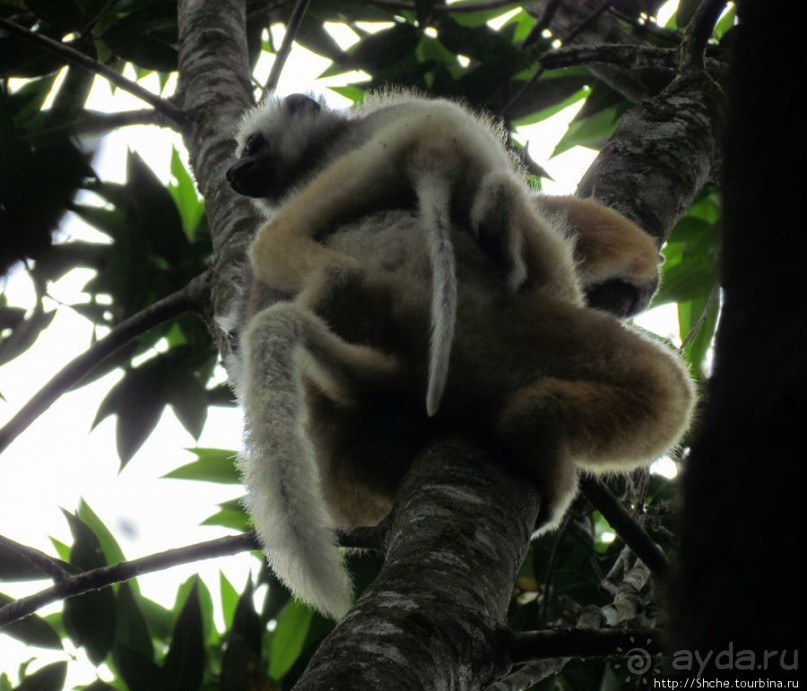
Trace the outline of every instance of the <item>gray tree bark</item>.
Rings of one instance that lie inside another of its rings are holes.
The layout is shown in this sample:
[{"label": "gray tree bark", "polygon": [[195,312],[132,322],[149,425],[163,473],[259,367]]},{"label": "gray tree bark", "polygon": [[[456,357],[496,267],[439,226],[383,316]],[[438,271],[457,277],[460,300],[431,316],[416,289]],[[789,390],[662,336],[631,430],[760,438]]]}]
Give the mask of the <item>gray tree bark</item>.
[{"label": "gray tree bark", "polygon": [[505,619],[515,578],[526,553],[530,535],[538,514],[539,494],[526,483],[503,471],[499,451],[469,438],[467,430],[427,445],[406,477],[389,522],[385,564],[378,577],[332,635],[321,646],[296,688],[301,690],[344,689],[475,689],[485,687],[509,668]]}]

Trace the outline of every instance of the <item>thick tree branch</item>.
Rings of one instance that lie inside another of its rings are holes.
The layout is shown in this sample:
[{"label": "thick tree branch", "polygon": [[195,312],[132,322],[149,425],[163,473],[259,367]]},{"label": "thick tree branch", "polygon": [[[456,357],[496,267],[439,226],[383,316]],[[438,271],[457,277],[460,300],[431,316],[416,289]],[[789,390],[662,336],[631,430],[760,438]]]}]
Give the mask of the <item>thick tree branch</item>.
[{"label": "thick tree branch", "polygon": [[110,68],[92,59],[67,45],[27,29],[3,18],[0,18],[0,29],[63,59],[69,63],[103,77],[120,88],[137,97],[150,105],[176,123],[182,125],[184,118],[182,111],[171,103],[154,94]]},{"label": "thick tree branch", "polygon": [[578,185],[577,194],[583,197],[593,197],[633,220],[661,244],[668,236],[677,220],[684,214],[703,187],[711,178],[719,160],[721,139],[726,107],[722,90],[705,72],[691,70],[677,76],[660,94],[639,104],[623,116],[616,130]]},{"label": "thick tree branch", "polygon": [[[253,103],[249,58],[247,49],[244,0],[180,0],[178,5],[179,49],[179,79],[177,99],[188,116],[183,135],[198,186],[205,200],[214,251],[212,285],[213,315],[232,314],[234,301],[244,279],[245,248],[256,225],[255,210],[248,200],[234,193],[224,181],[225,171],[233,161],[235,126],[245,109]],[[229,346],[222,334],[218,340],[219,351],[226,356]]]},{"label": "thick tree branch", "polygon": [[680,45],[680,61],[681,69],[703,69],[704,65],[706,45],[713,32],[715,24],[726,6],[726,0],[702,0],[691,20]]},{"label": "thick tree branch", "polygon": [[464,433],[430,443],[419,456],[401,488],[389,523],[385,564],[374,583],[318,650],[296,688],[301,690],[331,688],[374,689],[441,688],[480,688],[505,672],[508,662],[503,627],[515,576],[524,557],[539,508],[539,495],[526,483],[508,475],[497,451],[488,449],[486,444],[471,442]]},{"label": "thick tree branch", "polygon": [[[542,66],[547,70],[592,63],[605,63],[629,70],[650,68],[674,71],[678,69],[680,54],[679,49],[627,44],[604,44],[593,46],[588,45],[563,47],[544,54],[540,58]],[[721,60],[707,59],[705,65],[710,74],[719,81],[725,80],[729,67]]]},{"label": "thick tree branch", "polygon": [[137,336],[158,325],[185,312],[202,310],[209,296],[209,273],[205,272],[191,281],[181,290],[163,299],[123,321],[68,364],[22,407],[18,413],[0,430],[0,454],[35,420],[63,394],[80,382],[85,376],[105,359]]},{"label": "thick tree branch", "polygon": [[620,537],[631,549],[648,567],[654,575],[664,577],[669,574],[670,564],[666,556],[650,537],[628,512],[617,498],[611,493],[609,489],[598,480],[589,476],[584,476],[581,481],[581,487],[586,496],[605,518]]}]

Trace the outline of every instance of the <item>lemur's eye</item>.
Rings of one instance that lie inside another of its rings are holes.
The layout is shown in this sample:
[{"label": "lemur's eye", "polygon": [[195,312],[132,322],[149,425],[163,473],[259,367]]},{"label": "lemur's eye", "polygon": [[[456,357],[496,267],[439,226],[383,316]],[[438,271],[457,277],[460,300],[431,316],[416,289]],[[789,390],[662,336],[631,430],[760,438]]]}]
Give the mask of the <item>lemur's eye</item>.
[{"label": "lemur's eye", "polygon": [[258,154],[267,144],[263,137],[257,133],[253,133],[246,141],[242,155],[253,156]]}]

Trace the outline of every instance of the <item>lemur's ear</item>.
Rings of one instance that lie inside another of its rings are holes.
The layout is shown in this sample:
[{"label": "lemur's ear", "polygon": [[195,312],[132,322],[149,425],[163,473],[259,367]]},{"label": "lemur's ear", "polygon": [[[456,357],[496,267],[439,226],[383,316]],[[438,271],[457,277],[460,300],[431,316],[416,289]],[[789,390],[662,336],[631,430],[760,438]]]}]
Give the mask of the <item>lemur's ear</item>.
[{"label": "lemur's ear", "polygon": [[284,100],[284,104],[292,114],[317,114],[321,109],[321,105],[315,100],[303,94],[293,94],[288,96]]}]

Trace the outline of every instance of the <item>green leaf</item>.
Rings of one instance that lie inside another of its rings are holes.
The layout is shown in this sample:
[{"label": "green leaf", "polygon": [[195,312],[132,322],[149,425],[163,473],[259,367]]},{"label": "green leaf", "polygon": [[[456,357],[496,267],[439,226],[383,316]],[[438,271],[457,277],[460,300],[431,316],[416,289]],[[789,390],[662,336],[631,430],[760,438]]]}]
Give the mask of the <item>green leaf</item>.
[{"label": "green leaf", "polygon": [[579,77],[572,77],[566,81],[541,79],[536,85],[525,92],[524,96],[520,98],[513,110],[514,118],[523,112],[529,114],[514,120],[513,125],[519,127],[535,124],[549,118],[564,109],[578,102],[587,96],[588,91],[580,86]]},{"label": "green leaf", "polygon": [[61,0],[57,3],[50,0],[25,0],[26,6],[43,22],[51,25],[63,35],[82,28],[86,20],[73,0]]},{"label": "green leaf", "polygon": [[715,26],[714,33],[715,37],[722,40],[726,34],[736,26],[736,6],[733,5],[726,10]]},{"label": "green leaf", "polygon": [[127,464],[155,428],[164,410],[166,403],[165,381],[154,368],[141,367],[127,372],[122,380],[113,387],[102,402],[93,424],[93,428],[107,417],[114,414],[118,416],[116,431],[117,451],[123,467]]},{"label": "green leaf", "polygon": [[[515,0],[511,3],[506,3],[487,9],[474,12],[458,12],[454,17],[455,21],[459,24],[470,27],[475,27],[486,26],[488,22],[510,11],[519,5],[524,3]],[[478,0],[461,0],[458,2],[454,3],[454,7],[470,6],[479,5]],[[534,25],[536,20],[532,20]],[[514,20],[509,20],[509,23]]]},{"label": "green leaf", "polygon": [[677,11],[675,15],[675,20],[677,28],[682,28],[686,27],[700,4],[700,0],[680,0]]},{"label": "green leaf", "polygon": [[0,37],[0,77],[5,78],[10,77],[33,78],[55,73],[65,64],[63,59],[14,37],[5,35]]},{"label": "green leaf", "polygon": [[190,691],[201,688],[205,667],[205,657],[202,612],[199,596],[198,578],[194,582],[177,619],[169,649],[163,664],[163,668],[169,687]]},{"label": "green leaf", "polygon": [[204,582],[195,575],[187,580],[179,587],[173,608],[174,616],[178,617],[184,607],[188,597],[193,589],[196,589],[198,600],[200,604],[202,614],[203,630],[204,639],[208,644],[215,645],[219,644],[219,635],[217,630],[212,624],[214,616],[214,612],[213,599],[208,588]]},{"label": "green leaf", "polygon": [[14,691],[63,691],[67,672],[67,662],[57,662],[48,665],[42,668],[33,674],[25,677],[21,684],[16,687]]},{"label": "green leaf", "polygon": [[341,62],[341,66],[353,69],[362,69],[370,73],[375,74],[387,68],[393,67],[402,61],[413,56],[419,41],[419,36],[416,28],[408,24],[396,24],[392,28],[380,31],[369,36],[349,49],[347,59]]},{"label": "green leaf", "polygon": [[[116,622],[116,607],[115,594],[109,587],[65,600],[63,612],[63,623],[66,631],[75,644],[85,648],[91,661],[97,665],[104,661],[112,646]],[[64,511],[74,538],[74,543],[71,551],[70,562],[83,570],[95,569],[107,565],[99,540],[92,531],[82,520]]]},{"label": "green leaf", "polygon": [[49,540],[53,545],[58,555],[61,560],[67,563],[70,561],[70,546],[54,538],[50,537]]},{"label": "green leaf", "polygon": [[0,331],[14,328],[20,324],[24,318],[26,310],[19,307],[10,307],[7,303],[7,299],[5,295],[0,295]]},{"label": "green leaf", "polygon": [[201,525],[211,526],[215,525],[236,530],[242,532],[246,532],[252,529],[252,525],[250,519],[243,507],[241,498],[219,504],[220,510],[214,514],[202,521]]},{"label": "green leaf", "polygon": [[255,654],[259,655],[262,648],[262,641],[264,633],[264,625],[255,609],[253,597],[254,592],[251,580],[249,580],[238,601],[234,616],[231,632],[243,638]]},{"label": "green leaf", "polygon": [[155,642],[166,643],[169,641],[173,628],[175,620],[175,613],[159,604],[142,596],[138,596],[138,602],[140,609],[143,614],[152,637]]},{"label": "green leaf", "polygon": [[240,484],[240,476],[235,465],[236,454],[231,450],[199,448],[189,450],[197,456],[197,460],[173,470],[163,476],[163,478],[193,480],[227,484]]},{"label": "green leaf", "polygon": [[[28,617],[3,627],[2,633],[17,639],[30,646],[57,649],[62,649],[63,647],[60,637],[50,624],[37,615],[29,615]],[[0,593],[0,607],[13,601],[11,597]]]},{"label": "green leaf", "polygon": [[[678,304],[679,328],[682,340],[686,340],[683,353],[685,360],[690,364],[690,370],[697,378],[701,379],[705,376],[704,367],[705,358],[712,343],[716,328],[720,307],[718,298],[712,300],[708,297]],[[692,335],[693,328],[698,330]]]},{"label": "green leaf", "polygon": [[346,54],[323,26],[323,22],[318,19],[309,11],[305,13],[298,33],[295,39],[299,44],[317,54],[340,63],[346,59]]},{"label": "green leaf", "polygon": [[[582,106],[568,126],[567,131],[557,146],[553,156],[578,145],[599,149],[615,129],[621,116],[633,105],[626,98],[601,82],[596,81],[592,82],[589,74],[586,79],[588,86],[588,94]],[[577,73],[578,68],[574,68],[573,73]],[[557,76],[569,72],[565,70]]]},{"label": "green leaf", "polygon": [[222,614],[226,626],[229,627],[231,626],[236,607],[239,600],[239,593],[227,578],[223,572],[220,572],[220,587]]},{"label": "green leaf", "polygon": [[[31,112],[33,106],[40,101],[42,83],[37,82],[33,94],[17,95],[0,91],[0,222],[2,233],[2,252],[0,256],[0,273],[4,271],[15,262],[27,258],[37,259],[48,254],[52,244],[52,237],[77,192],[96,176],[89,164],[93,149],[82,150],[66,133],[51,132],[34,140],[25,135],[30,131],[40,133],[43,128],[51,128],[65,123],[60,113],[50,110],[44,116],[37,111]],[[24,111],[35,124],[20,119]],[[65,95],[73,85],[65,83]],[[4,40],[0,38],[0,55]],[[11,232],[16,228],[24,231]]]},{"label": "green leaf", "polygon": [[[103,681],[99,679],[97,679],[87,686],[82,687],[82,691],[120,691],[116,687]],[[135,691],[135,690],[130,688],[130,691]],[[155,688],[153,685],[151,689]]]},{"label": "green leaf", "polygon": [[168,400],[178,419],[185,429],[196,439],[200,436],[207,417],[207,402],[206,389],[193,372],[186,369],[174,369],[168,385]]},{"label": "green leaf", "polygon": [[193,242],[195,232],[200,220],[204,214],[205,208],[204,202],[198,196],[192,176],[181,160],[178,152],[175,147],[172,151],[170,170],[173,179],[168,188],[180,214],[185,235],[189,240]]},{"label": "green leaf", "polygon": [[125,557],[122,550],[112,534],[97,515],[83,499],[81,499],[78,510],[76,514],[81,521],[90,528],[98,540],[107,564],[116,564],[125,561]]},{"label": "green leaf", "polygon": [[176,71],[178,59],[177,49],[178,35],[175,6],[170,3],[159,2],[144,4],[108,28],[103,35],[103,41],[117,56],[142,68],[164,72]]},{"label": "green leaf", "polygon": [[595,113],[581,118],[577,117],[570,123],[567,130],[553,151],[551,157],[554,157],[576,146],[584,146],[598,150],[614,131],[621,117],[629,109],[629,104],[626,102],[604,108]]},{"label": "green leaf", "polygon": [[275,680],[280,680],[289,670],[301,653],[306,639],[313,615],[313,611],[307,606],[293,599],[288,603],[277,621],[277,626],[272,636],[269,675]]},{"label": "green leaf", "polygon": [[128,183],[126,187],[130,194],[134,192],[137,203],[140,228],[158,256],[171,263],[180,261],[188,245],[188,241],[183,229],[179,212],[170,193],[140,156],[134,153],[127,158],[127,177]]},{"label": "green leaf", "polygon": [[122,680],[126,682],[129,691],[154,691],[158,689],[172,688],[167,681],[165,673],[152,659],[141,652],[130,648],[126,645],[115,645],[114,660]]},{"label": "green leaf", "polygon": [[113,651],[113,655],[123,646],[142,655],[145,659],[154,660],[154,648],[146,620],[139,603],[140,598],[133,586],[134,581],[121,583],[118,587],[117,598],[117,626],[115,636],[115,647]]},{"label": "green leaf", "polygon": [[238,601],[232,625],[228,633],[226,650],[222,661],[221,684],[223,691],[237,691],[241,689],[262,687],[266,686],[268,679],[262,671],[261,659],[262,641],[264,630],[264,625],[254,607],[252,584],[250,580]]},{"label": "green leaf", "polygon": [[14,359],[30,348],[36,341],[41,333],[50,326],[55,316],[56,311],[45,312],[39,302],[29,318],[17,323],[9,334],[0,338],[0,366]]},{"label": "green leaf", "polygon": [[438,25],[438,33],[440,42],[448,48],[452,53],[465,55],[472,59],[484,62],[489,62],[493,60],[508,62],[512,72],[518,71],[524,63],[524,58],[521,52],[499,32],[493,30],[485,24],[474,28],[460,25],[452,18],[446,15],[440,21]]},{"label": "green leaf", "polygon": [[717,267],[713,258],[693,256],[679,264],[663,271],[663,278],[661,287],[653,301],[653,306],[664,304],[668,302],[685,302],[693,300],[707,298],[717,278]]}]

